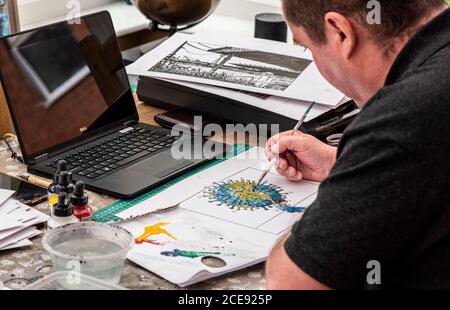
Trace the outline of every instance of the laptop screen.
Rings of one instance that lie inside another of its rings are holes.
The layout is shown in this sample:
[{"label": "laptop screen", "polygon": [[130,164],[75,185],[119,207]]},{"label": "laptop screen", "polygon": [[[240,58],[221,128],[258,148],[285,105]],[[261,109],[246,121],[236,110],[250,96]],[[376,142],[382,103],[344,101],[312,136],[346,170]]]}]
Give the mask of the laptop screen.
[{"label": "laptop screen", "polygon": [[107,127],[137,117],[137,112],[110,16],[106,11],[81,18],[78,22],[64,22],[25,32],[0,39],[0,70],[3,86],[16,129],[21,142],[23,154],[28,159],[49,151],[66,143],[73,142]]}]

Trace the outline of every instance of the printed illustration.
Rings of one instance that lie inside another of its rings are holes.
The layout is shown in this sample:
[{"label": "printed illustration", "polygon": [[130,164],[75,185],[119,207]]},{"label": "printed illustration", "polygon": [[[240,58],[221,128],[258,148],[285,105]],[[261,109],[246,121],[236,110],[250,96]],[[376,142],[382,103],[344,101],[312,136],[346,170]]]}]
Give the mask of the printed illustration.
[{"label": "printed illustration", "polygon": [[148,71],[174,74],[243,85],[264,89],[278,90],[283,91],[291,85],[312,62],[311,60],[260,51],[241,48],[215,45],[191,41],[187,41],[180,46],[154,66]]}]

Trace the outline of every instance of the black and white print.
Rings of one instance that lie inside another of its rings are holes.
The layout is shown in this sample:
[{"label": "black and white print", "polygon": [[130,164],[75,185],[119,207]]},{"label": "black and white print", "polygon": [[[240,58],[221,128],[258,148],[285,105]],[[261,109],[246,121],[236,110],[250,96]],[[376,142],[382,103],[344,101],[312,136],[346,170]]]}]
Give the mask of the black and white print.
[{"label": "black and white print", "polygon": [[302,73],[312,62],[311,60],[272,53],[242,48],[216,45],[192,41],[185,41],[185,42],[151,68],[150,72],[166,73],[236,84],[263,89],[282,91],[286,90]]}]

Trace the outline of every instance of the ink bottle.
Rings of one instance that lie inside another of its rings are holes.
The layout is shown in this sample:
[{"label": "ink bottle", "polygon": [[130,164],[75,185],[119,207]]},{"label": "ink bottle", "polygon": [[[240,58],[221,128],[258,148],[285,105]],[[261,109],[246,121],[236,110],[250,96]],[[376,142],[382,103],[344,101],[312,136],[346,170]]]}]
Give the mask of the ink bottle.
[{"label": "ink bottle", "polygon": [[67,170],[67,162],[64,160],[60,160],[57,164],[57,168],[53,176],[52,181],[48,188],[48,202],[51,215],[53,211],[53,207],[57,204],[58,200],[58,195],[56,191],[58,185],[60,173]]},{"label": "ink bottle", "polygon": [[78,218],[73,215],[73,210],[69,203],[68,198],[68,194],[64,192],[60,192],[58,195],[58,203],[54,206],[54,210],[52,215],[50,219],[48,220],[47,225],[48,229],[54,229],[65,225],[79,222]]},{"label": "ink bottle", "polygon": [[74,190],[74,186],[72,183],[72,173],[67,171],[62,171],[59,176],[58,184],[56,185],[55,190],[56,194],[59,194],[60,192],[64,192],[68,194],[69,196]]},{"label": "ink bottle", "polygon": [[74,191],[70,196],[70,203],[73,209],[73,213],[75,217],[76,217],[81,221],[90,221],[92,217],[92,208],[88,204],[88,196],[85,191],[85,183],[79,180],[75,185]]}]

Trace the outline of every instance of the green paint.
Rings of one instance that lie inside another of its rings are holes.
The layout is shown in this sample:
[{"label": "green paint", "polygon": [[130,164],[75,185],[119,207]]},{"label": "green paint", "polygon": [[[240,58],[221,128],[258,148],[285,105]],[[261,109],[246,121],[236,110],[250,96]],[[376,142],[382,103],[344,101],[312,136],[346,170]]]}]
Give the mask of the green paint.
[{"label": "green paint", "polygon": [[161,255],[171,257],[180,257],[195,258],[213,255],[221,255],[221,253],[219,252],[204,252],[190,251],[186,251],[178,249],[174,249],[173,251],[165,251],[160,253]]}]

